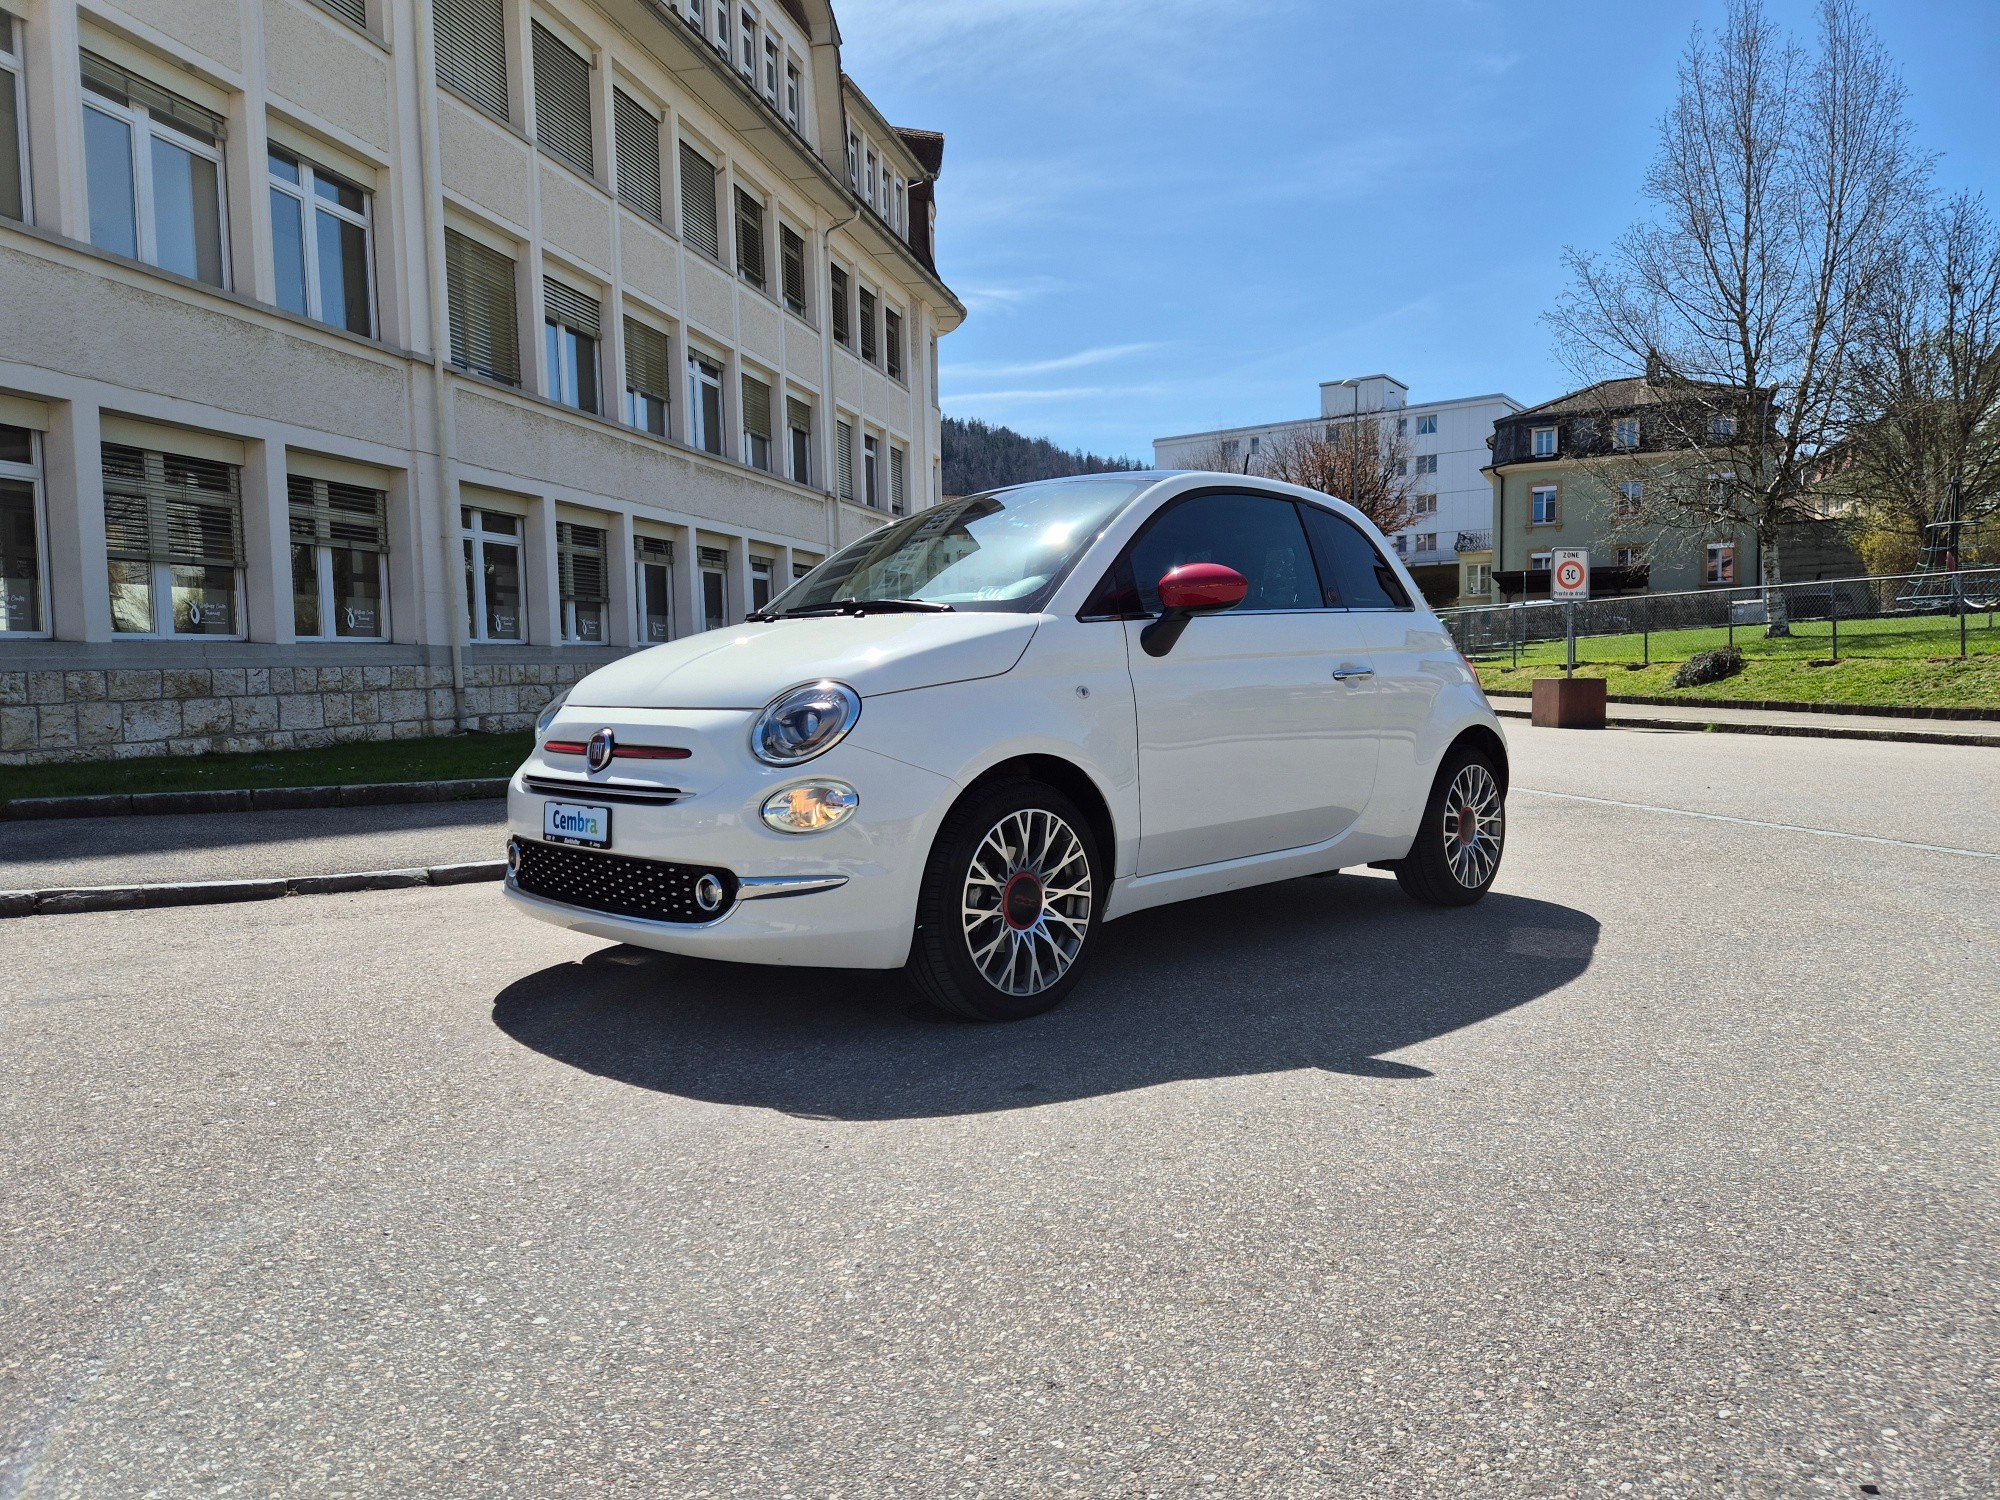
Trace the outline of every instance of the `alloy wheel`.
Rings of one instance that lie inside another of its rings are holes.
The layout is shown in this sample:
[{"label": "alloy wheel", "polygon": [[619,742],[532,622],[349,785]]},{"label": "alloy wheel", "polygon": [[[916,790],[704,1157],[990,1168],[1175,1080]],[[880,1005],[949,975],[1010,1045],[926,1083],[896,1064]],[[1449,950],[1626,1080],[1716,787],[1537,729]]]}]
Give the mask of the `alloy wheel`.
[{"label": "alloy wheel", "polygon": [[962,899],[963,931],[974,965],[992,988],[1014,997],[1034,996],[1057,983],[1072,966],[1089,932],[1093,895],[1090,867],[1081,838],[1062,817],[1044,808],[1030,807],[1010,813],[992,827],[978,845],[967,872]]},{"label": "alloy wheel", "polygon": [[1504,833],[1504,807],[1497,782],[1488,767],[1475,763],[1464,766],[1452,781],[1443,804],[1442,833],[1447,863],[1454,880],[1464,889],[1475,890],[1491,879],[1499,861]]}]

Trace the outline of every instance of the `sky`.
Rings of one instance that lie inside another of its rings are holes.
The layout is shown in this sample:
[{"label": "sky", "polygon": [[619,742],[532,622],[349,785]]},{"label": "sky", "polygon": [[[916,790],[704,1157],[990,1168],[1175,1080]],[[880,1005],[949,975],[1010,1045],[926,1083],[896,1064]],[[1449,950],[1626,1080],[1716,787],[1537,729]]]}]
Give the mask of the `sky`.
[{"label": "sky", "polygon": [[[1412,402],[1500,392],[1531,405],[1571,386],[1541,317],[1565,287],[1564,248],[1604,249],[1644,210],[1639,191],[1691,28],[1721,22],[1724,0],[1100,0],[836,0],[845,66],[890,120],[947,134],[938,223],[940,269],[970,315],[940,346],[944,408],[1075,446],[1150,460],[1154,437],[1317,414],[1318,382],[1385,371],[1409,384]],[[1980,191],[2000,214],[2000,0],[1900,0],[1869,6],[1875,27],[1904,73],[1918,145],[1938,155],[1937,182]],[[1810,0],[1769,0],[1777,20],[1809,32]]]}]

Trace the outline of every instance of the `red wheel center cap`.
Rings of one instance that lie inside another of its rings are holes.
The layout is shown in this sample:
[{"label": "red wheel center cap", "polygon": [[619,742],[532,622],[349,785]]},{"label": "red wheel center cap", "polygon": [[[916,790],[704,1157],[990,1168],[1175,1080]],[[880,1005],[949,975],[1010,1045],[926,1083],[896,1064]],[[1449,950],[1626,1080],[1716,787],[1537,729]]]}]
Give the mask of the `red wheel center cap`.
[{"label": "red wheel center cap", "polygon": [[1478,830],[1478,815],[1470,807],[1462,808],[1458,816],[1456,835],[1457,841],[1461,844],[1469,844],[1474,841]]},{"label": "red wheel center cap", "polygon": [[1010,878],[1002,892],[1001,911],[1007,925],[1017,931],[1032,927],[1041,917],[1044,907],[1044,891],[1041,881],[1031,872],[1020,871]]}]

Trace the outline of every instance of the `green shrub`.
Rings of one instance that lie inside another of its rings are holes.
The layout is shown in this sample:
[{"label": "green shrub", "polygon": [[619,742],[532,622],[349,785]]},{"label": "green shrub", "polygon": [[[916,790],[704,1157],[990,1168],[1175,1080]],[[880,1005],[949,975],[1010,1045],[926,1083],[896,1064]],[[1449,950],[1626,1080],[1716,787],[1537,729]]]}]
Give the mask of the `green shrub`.
[{"label": "green shrub", "polygon": [[1736,675],[1744,669],[1744,655],[1732,645],[1700,652],[1684,661],[1670,679],[1670,686],[1676,688],[1689,688],[1723,680]]}]

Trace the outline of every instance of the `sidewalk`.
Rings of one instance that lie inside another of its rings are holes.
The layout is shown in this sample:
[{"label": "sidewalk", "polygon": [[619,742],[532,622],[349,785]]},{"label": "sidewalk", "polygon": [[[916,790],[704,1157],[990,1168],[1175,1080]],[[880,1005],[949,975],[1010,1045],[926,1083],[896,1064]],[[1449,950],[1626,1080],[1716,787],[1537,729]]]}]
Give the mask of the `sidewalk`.
[{"label": "sidewalk", "polygon": [[[1623,704],[1613,698],[1606,709],[1609,727],[1854,739],[2000,748],[2000,722],[1857,714],[1716,708],[1694,705]],[[1500,717],[1527,720],[1531,714],[1526,696],[1492,695],[1490,700]]]},{"label": "sidewalk", "polygon": [[506,804],[502,800],[453,803],[0,823],[0,890],[300,877],[498,860],[504,856]]}]

